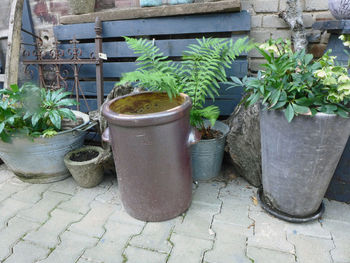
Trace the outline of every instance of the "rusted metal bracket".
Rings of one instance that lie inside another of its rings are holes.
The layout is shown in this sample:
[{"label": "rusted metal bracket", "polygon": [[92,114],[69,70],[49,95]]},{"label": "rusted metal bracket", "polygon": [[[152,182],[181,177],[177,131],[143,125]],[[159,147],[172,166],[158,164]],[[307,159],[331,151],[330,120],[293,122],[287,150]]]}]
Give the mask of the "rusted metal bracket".
[{"label": "rusted metal bracket", "polygon": [[[25,66],[25,72],[33,77],[34,72],[31,67],[37,67],[39,78],[39,82],[40,86],[50,89],[56,89],[63,88],[70,91],[67,81],[70,76],[73,80],[73,86],[70,90],[74,91],[76,100],[78,104],[77,109],[80,110],[79,106],[80,98],[81,96],[83,98],[88,110],[90,111],[86,98],[80,84],[79,75],[80,70],[83,65],[92,64],[96,65],[96,84],[98,108],[100,108],[104,100],[103,77],[103,59],[99,58],[102,53],[102,21],[97,17],[95,25],[96,38],[95,39],[95,50],[90,53],[88,58],[82,58],[83,54],[82,50],[78,47],[79,41],[74,37],[70,42],[71,48],[64,50],[59,48],[60,42],[56,41],[54,43],[54,49],[47,51],[43,50],[42,40],[37,36],[35,36],[36,40],[35,49],[32,53],[25,49],[24,50],[22,56],[27,57],[33,55],[37,58],[34,60],[24,60],[22,61]],[[45,72],[50,72],[55,74],[54,78],[49,82],[45,76]]]}]

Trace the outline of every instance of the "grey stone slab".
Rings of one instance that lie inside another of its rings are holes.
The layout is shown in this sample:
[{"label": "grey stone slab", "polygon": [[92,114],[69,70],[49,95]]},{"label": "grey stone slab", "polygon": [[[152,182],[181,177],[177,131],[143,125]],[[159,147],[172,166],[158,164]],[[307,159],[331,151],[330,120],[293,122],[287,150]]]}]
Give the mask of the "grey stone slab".
[{"label": "grey stone slab", "polygon": [[83,235],[80,235],[69,231],[66,231],[60,236],[61,242],[52,252],[49,257],[44,260],[38,262],[45,263],[74,263],[81,257],[85,250],[96,245],[98,239],[97,239]]},{"label": "grey stone slab", "polygon": [[213,229],[216,234],[216,238],[213,249],[205,253],[204,260],[210,262],[222,263],[229,262],[243,262],[252,263],[246,256],[246,247],[247,237],[253,235],[253,228],[248,229],[247,227],[243,227],[222,222],[214,220],[213,225]]},{"label": "grey stone slab", "polygon": [[0,184],[1,184],[7,181],[13,177],[15,177],[15,174],[9,170],[8,169],[5,165],[4,164],[0,166]]},{"label": "grey stone slab", "polygon": [[330,220],[344,222],[350,222],[350,205],[349,205],[345,203],[334,201],[330,201],[326,199],[324,201],[326,209],[324,214],[322,217],[323,220]]},{"label": "grey stone slab", "polygon": [[71,198],[69,195],[56,192],[52,192],[48,191],[43,194],[43,199],[33,205],[28,209],[20,211],[19,216],[25,218],[41,223],[43,223],[47,220],[49,219],[49,213],[59,204],[63,201],[65,201]]},{"label": "grey stone slab", "polygon": [[67,229],[69,225],[81,219],[83,215],[72,213],[58,209],[55,209],[51,214],[51,216],[47,222],[34,232],[28,234],[24,239],[30,241],[43,247],[52,248],[56,247],[59,242],[59,235]]},{"label": "grey stone slab", "polygon": [[226,201],[222,203],[222,205],[220,214],[216,215],[215,214],[214,220],[224,222],[248,228],[250,226],[255,222],[249,218],[249,205],[240,205],[232,204]]},{"label": "grey stone slab", "polygon": [[294,254],[286,253],[278,251],[261,248],[248,246],[247,249],[247,256],[255,263],[270,263],[275,262],[282,263],[295,263],[296,261],[295,256]]},{"label": "grey stone slab", "polygon": [[211,206],[204,204],[197,203],[193,203],[190,208],[187,212],[183,221],[183,222],[176,224],[174,231],[175,233],[185,235],[192,237],[204,239],[213,239],[214,235],[211,230],[211,224],[213,216],[219,213],[220,209],[219,205],[215,206]]},{"label": "grey stone slab", "polygon": [[122,207],[117,206],[115,210],[108,220],[109,221],[118,222],[118,223],[134,225],[144,226],[145,224],[145,222],[138,220],[132,217],[123,209],[120,208]]},{"label": "grey stone slab", "polygon": [[104,226],[106,230],[106,232],[103,236],[101,240],[102,241],[106,241],[113,242],[120,241],[122,240],[125,244],[126,245],[129,240],[134,236],[140,234],[143,229],[144,225],[125,224],[117,222],[112,221],[108,221]]},{"label": "grey stone slab", "polygon": [[57,182],[53,183],[49,190],[55,192],[63,193],[66,194],[70,195],[74,195],[79,187],[74,180],[73,177],[68,177],[67,179]]},{"label": "grey stone slab", "polygon": [[131,245],[134,246],[148,249],[155,250],[160,252],[169,253],[172,247],[168,240],[172,231],[174,226],[175,226],[176,222],[180,220],[180,218],[163,222],[151,222],[147,223],[143,230],[141,234],[132,238],[130,242]]},{"label": "grey stone slab", "polygon": [[167,254],[157,252],[140,248],[132,247],[133,246],[128,246],[125,251],[124,253],[125,257],[126,258],[128,263],[140,263],[141,260],[142,262],[143,263],[164,263],[166,262]]},{"label": "grey stone slab", "polygon": [[239,177],[234,180],[231,181],[225,188],[220,191],[220,199],[224,201],[226,200],[224,199],[230,199],[234,198],[236,199],[245,201],[250,198],[256,194],[257,189],[249,185],[243,178]]},{"label": "grey stone slab", "polygon": [[31,206],[31,204],[16,200],[12,199],[13,198],[8,198],[0,203],[0,229],[4,227],[9,219],[12,217],[14,217],[18,212]]},{"label": "grey stone slab", "polygon": [[86,262],[93,263],[97,262],[98,263],[124,263],[124,258],[122,255],[124,251],[127,244],[127,242],[123,242],[126,240],[117,240],[116,242],[102,241],[101,241],[95,246],[86,250],[81,259],[85,259],[84,263]]},{"label": "grey stone slab", "polygon": [[296,255],[299,262],[308,263],[332,263],[332,258],[329,252],[335,248],[332,240],[300,235],[290,234],[288,237],[288,241],[292,243],[295,247],[296,251]]},{"label": "grey stone slab", "polygon": [[96,187],[91,189],[79,188],[76,193],[72,198],[67,201],[61,203],[58,207],[58,208],[75,213],[85,214],[91,209],[90,205],[93,200],[98,196],[102,194],[106,191],[105,189]]},{"label": "grey stone slab", "polygon": [[32,222],[16,217],[9,220],[8,225],[7,227],[3,228],[0,232],[0,261],[4,260],[7,257],[11,255],[11,249],[24,235],[30,231],[35,229],[35,228],[39,227],[39,224]]},{"label": "grey stone slab", "polygon": [[218,199],[220,189],[224,187],[224,183],[214,182],[201,182],[197,185],[199,186],[194,190],[193,195],[192,202],[198,203],[202,203],[210,205],[219,206],[221,205],[221,200]]},{"label": "grey stone slab", "polygon": [[42,199],[43,198],[43,194],[50,186],[50,184],[35,184],[28,186],[26,189],[19,192],[18,192],[12,196],[12,198],[25,202],[35,203]]},{"label": "grey stone slab", "polygon": [[119,193],[117,187],[113,186],[109,188],[106,192],[96,197],[96,201],[98,201],[102,203],[106,203],[111,204],[121,205],[121,201],[119,197]]},{"label": "grey stone slab", "polygon": [[110,204],[103,204],[99,202],[95,201],[91,203],[91,210],[85,215],[81,221],[75,223],[70,226],[69,230],[76,233],[83,234],[92,237],[96,237],[101,238],[105,231],[104,225],[111,214],[115,211],[116,207]]},{"label": "grey stone slab", "polygon": [[198,263],[202,262],[202,259],[206,251],[212,249],[213,242],[208,240],[191,237],[177,234],[173,233],[171,237],[171,241],[174,245],[172,252],[169,258],[168,263],[176,263],[180,262],[193,263]]},{"label": "grey stone slab", "polygon": [[47,249],[37,246],[32,243],[21,241],[13,247],[13,254],[3,262],[6,263],[21,263],[36,262],[42,259],[46,258],[50,251],[51,250]]}]

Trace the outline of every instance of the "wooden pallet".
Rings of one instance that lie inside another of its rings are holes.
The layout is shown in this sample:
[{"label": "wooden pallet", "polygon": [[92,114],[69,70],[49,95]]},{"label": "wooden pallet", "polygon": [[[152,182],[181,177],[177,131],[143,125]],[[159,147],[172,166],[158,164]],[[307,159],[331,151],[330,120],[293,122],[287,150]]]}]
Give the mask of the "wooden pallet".
[{"label": "wooden pallet", "polygon": [[[103,22],[103,52],[107,54],[108,60],[104,62],[103,70],[104,80],[104,92],[106,96],[123,73],[131,71],[137,68],[135,61],[136,56],[127,46],[122,36],[139,37],[144,37],[150,39],[154,39],[156,45],[168,56],[172,58],[180,58],[183,52],[188,45],[196,42],[195,38],[209,37],[232,38],[234,39],[247,36],[251,28],[249,12],[241,11],[243,12],[209,14],[178,16],[154,18],[129,20],[107,21]],[[71,46],[69,42],[75,36],[82,43],[78,45],[87,58],[95,49],[94,38],[95,38],[94,23],[85,23],[81,24],[60,25],[53,28],[58,41],[62,43],[60,48],[67,49]],[[88,96],[88,103],[91,109],[96,109],[97,105],[96,100],[96,67],[93,65],[84,65],[81,69],[79,75],[84,94]],[[242,89],[238,88],[227,90],[224,83],[220,92],[220,96],[216,98],[214,103],[220,107],[221,115],[225,116],[230,115],[240,100],[242,95]],[[241,78],[248,73],[248,67],[247,54],[242,54],[232,65],[227,71],[228,76],[235,76]],[[209,98],[206,103],[209,105],[213,103]],[[88,109],[82,104],[81,109],[86,111]]]}]

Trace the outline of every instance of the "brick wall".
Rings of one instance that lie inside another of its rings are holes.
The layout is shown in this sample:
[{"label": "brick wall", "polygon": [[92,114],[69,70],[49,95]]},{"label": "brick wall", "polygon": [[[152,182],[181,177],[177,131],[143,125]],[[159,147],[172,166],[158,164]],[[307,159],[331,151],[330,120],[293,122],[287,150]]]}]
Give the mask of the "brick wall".
[{"label": "brick wall", "polygon": [[[271,37],[276,38],[280,37],[285,38],[290,38],[290,32],[287,24],[282,19],[278,18],[278,12],[286,10],[286,0],[241,0],[242,5],[242,9],[247,10],[252,14],[252,30],[250,35],[256,42],[263,42]],[[34,23],[37,33],[45,39],[45,44],[49,47],[52,43],[52,26],[58,24],[60,16],[64,15],[71,14],[69,0],[30,0]],[[328,39],[328,35],[322,35],[318,32],[312,31],[311,26],[316,20],[325,19],[332,19],[328,9],[328,0],[301,0],[304,13],[304,21],[309,37],[310,44],[308,49],[318,57],[322,54],[326,46]],[[96,0],[96,10],[106,9],[115,7],[120,8],[140,5],[138,0]],[[257,51],[252,51],[249,55],[250,68],[253,72],[258,70],[258,65],[264,61]],[[204,0],[197,0],[196,1],[201,2]]]},{"label": "brick wall", "polygon": [[[241,0],[243,9],[248,10],[252,16],[252,28],[250,36],[252,38],[257,42],[262,42],[269,39],[270,37],[275,38],[281,37],[290,39],[291,34],[288,25],[283,20],[278,17],[278,13],[287,9],[286,4],[286,0]],[[309,51],[313,53],[317,57],[323,54],[325,48],[328,41],[328,34],[321,35],[321,32],[312,30],[312,25],[316,20],[333,19],[328,9],[328,0],[301,0],[302,6],[304,12],[303,16],[304,24],[307,30],[309,41]],[[249,53],[250,61],[250,67],[251,71],[256,71],[259,69],[259,65],[264,61],[259,53],[255,51]]]}]

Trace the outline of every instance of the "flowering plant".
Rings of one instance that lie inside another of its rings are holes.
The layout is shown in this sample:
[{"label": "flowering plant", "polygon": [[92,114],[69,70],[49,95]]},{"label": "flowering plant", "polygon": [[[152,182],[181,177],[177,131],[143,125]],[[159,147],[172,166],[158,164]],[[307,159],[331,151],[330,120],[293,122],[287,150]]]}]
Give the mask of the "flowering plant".
[{"label": "flowering plant", "polygon": [[350,87],[350,79],[348,76],[347,68],[335,65],[335,57],[329,56],[329,53],[324,54],[319,60],[314,60],[312,55],[307,53],[303,50],[293,52],[290,41],[279,39],[270,41],[256,47],[259,52],[264,56],[267,62],[262,65],[263,70],[259,72],[257,77],[246,77],[242,80],[232,77],[232,86],[244,86],[247,95],[243,101],[248,107],[261,100],[268,110],[283,110],[286,118],[290,123],[296,115],[314,115],[320,112],[331,114],[336,114],[343,117],[349,117]]}]

